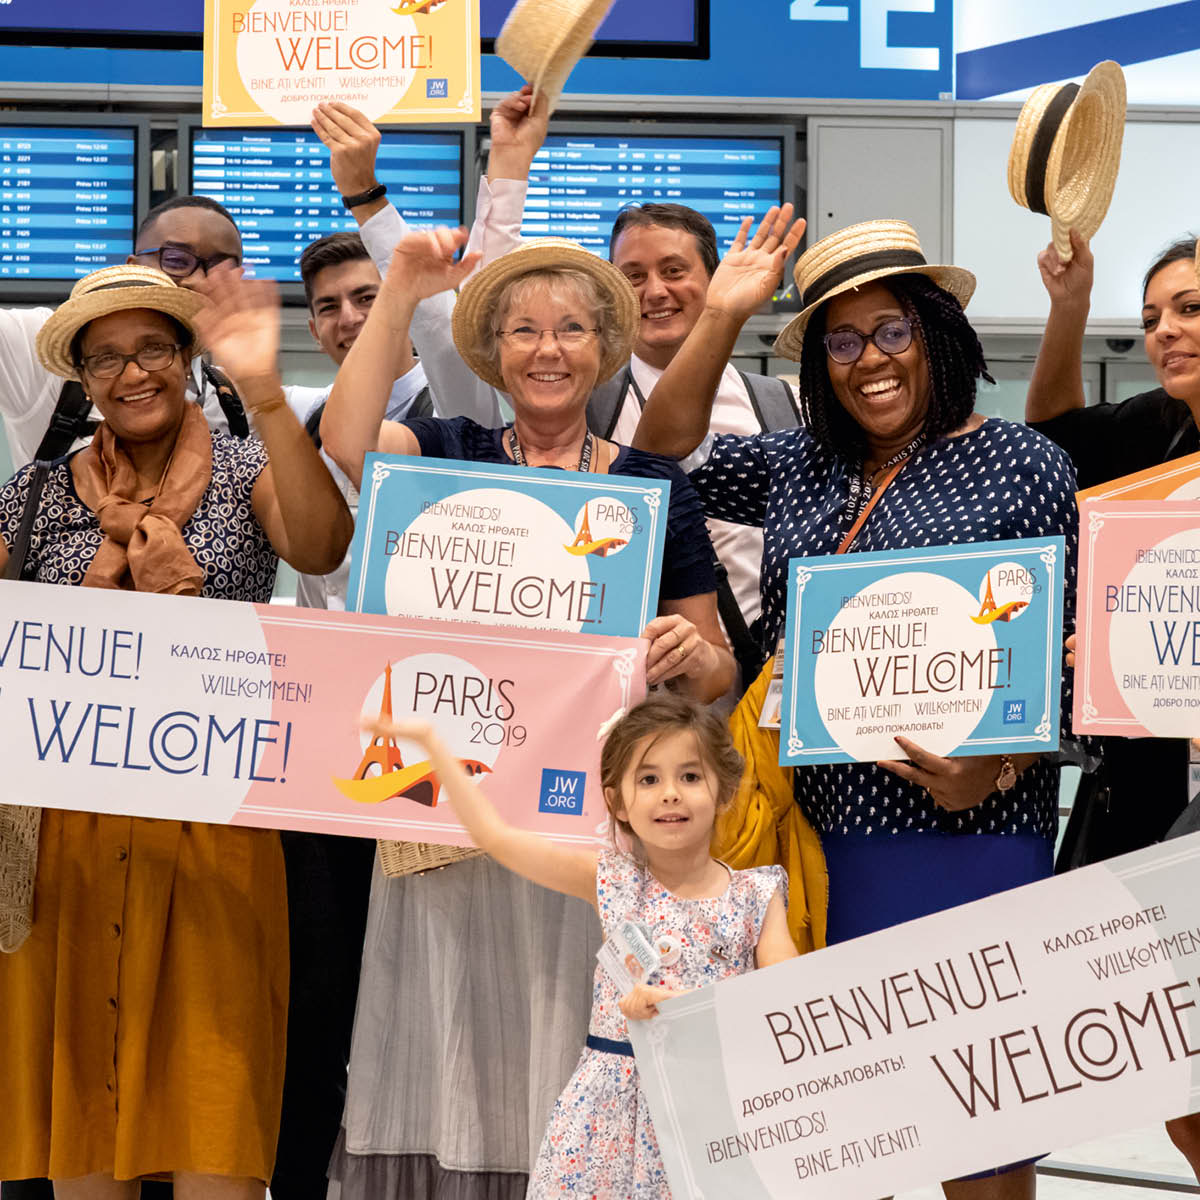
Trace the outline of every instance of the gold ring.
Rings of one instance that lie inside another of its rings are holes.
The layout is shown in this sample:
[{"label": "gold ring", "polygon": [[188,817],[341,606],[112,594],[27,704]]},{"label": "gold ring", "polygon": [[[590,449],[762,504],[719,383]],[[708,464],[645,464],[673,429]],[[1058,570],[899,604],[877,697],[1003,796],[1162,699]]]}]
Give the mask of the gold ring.
[{"label": "gold ring", "polygon": [[675,652],[678,660],[681,661],[686,657],[687,651],[682,645],[677,647]]}]

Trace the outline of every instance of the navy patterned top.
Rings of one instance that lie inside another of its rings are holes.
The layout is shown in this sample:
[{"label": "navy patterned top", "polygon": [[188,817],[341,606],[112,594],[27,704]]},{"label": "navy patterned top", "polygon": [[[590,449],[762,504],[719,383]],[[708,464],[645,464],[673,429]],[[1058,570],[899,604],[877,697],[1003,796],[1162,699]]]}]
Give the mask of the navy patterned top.
[{"label": "navy patterned top", "polygon": [[[262,603],[270,602],[278,559],[251,507],[252,488],[268,461],[266,450],[257,438],[237,439],[212,431],[212,479],[191,518],[182,527],[183,538],[205,577],[202,596]],[[43,490],[26,561],[25,577],[39,582],[81,586],[84,576],[104,538],[95,513],[82,502],[75,488],[68,457],[55,462]],[[33,472],[32,463],[20,469],[0,490],[0,537],[10,549],[14,546]]]},{"label": "navy patterned top", "polygon": [[[681,599],[716,591],[713,554],[701,503],[694,487],[673,459],[623,446],[609,467],[609,474],[668,481],[670,487],[660,589],[660,599]],[[503,446],[504,429],[486,428],[464,416],[451,419],[423,418],[402,422],[416,436],[423,456],[475,462],[513,465]]]},{"label": "navy patterned top", "polygon": [[[1065,584],[1069,611],[1074,594],[1078,527],[1074,472],[1068,457],[1048,439],[1022,425],[991,418],[974,431],[926,445],[911,458],[886,491],[853,543],[851,553],[1015,538],[1063,535],[1066,543]],[[797,556],[833,554],[850,525],[848,510],[851,465],[821,447],[806,430],[800,428],[749,437],[715,436],[708,457],[690,473],[710,517],[764,528],[761,638],[764,654],[772,653],[785,622],[788,560]],[[1036,833],[1052,839],[1057,831],[1058,769],[1040,758],[1007,794],[993,794],[980,806],[952,813],[936,807],[924,790],[870,763],[820,765],[795,769],[795,796],[819,832],[872,834],[926,830],[969,833]],[[1064,677],[1064,713],[1070,713],[1068,672]]]}]

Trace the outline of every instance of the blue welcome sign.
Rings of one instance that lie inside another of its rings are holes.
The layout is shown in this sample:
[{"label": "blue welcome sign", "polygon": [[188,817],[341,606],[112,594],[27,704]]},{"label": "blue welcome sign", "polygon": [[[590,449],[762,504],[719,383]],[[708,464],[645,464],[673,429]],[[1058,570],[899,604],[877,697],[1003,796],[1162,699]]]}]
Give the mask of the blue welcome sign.
[{"label": "blue welcome sign", "polygon": [[347,606],[361,612],[636,637],[656,614],[670,487],[666,480],[373,454],[366,457]]},{"label": "blue welcome sign", "polygon": [[1059,745],[1064,540],[1058,537],[794,559],[790,564],[779,762],[785,765],[863,761],[904,757],[894,738],[900,735],[941,756],[1048,750]]}]

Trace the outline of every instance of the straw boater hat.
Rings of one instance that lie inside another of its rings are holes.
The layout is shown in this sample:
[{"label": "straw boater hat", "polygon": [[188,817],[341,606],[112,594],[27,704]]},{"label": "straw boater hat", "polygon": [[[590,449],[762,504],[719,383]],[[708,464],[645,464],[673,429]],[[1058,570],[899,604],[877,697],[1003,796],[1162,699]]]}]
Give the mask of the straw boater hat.
[{"label": "straw boater hat", "polygon": [[554,109],[568,76],[578,60],[586,53],[613,0],[518,0],[506,20],[495,42],[495,53],[533,85],[535,96],[544,91],[548,95],[550,111]]},{"label": "straw boater hat", "polygon": [[121,264],[92,272],[75,283],[68,299],[52,314],[39,331],[36,341],[36,350],[43,367],[56,375],[70,379],[79,379],[79,372],[70,356],[71,342],[81,328],[92,320],[115,312],[134,309],[149,309],[173,317],[193,334],[193,347],[198,338],[194,323],[195,315],[205,302],[198,293],[179,287],[166,273],[154,268],[130,264]]},{"label": "straw boater hat", "polygon": [[1037,87],[1024,104],[1017,123],[1008,163],[1009,192],[1019,205],[1051,217],[1053,243],[1062,261],[1069,261],[1073,254],[1068,230],[1073,227],[1087,240],[1098,230],[1108,210],[1118,173],[1126,110],[1126,90],[1123,72],[1117,62],[1103,61],[1091,69],[1083,83],[1048,84]]},{"label": "straw boater hat", "polygon": [[463,288],[453,309],[452,328],[454,341],[460,354],[475,373],[486,382],[502,390],[507,388],[497,368],[479,353],[483,330],[498,321],[497,302],[506,285],[524,275],[541,270],[570,269],[586,273],[613,302],[617,319],[619,338],[601,360],[597,383],[609,379],[628,362],[640,323],[640,305],[631,284],[615,266],[568,239],[540,238],[527,240],[519,247],[501,256],[478,272]]},{"label": "straw boater hat", "polygon": [[976,280],[972,273],[956,266],[927,264],[915,230],[909,223],[896,219],[882,219],[855,224],[822,239],[807,249],[796,262],[793,275],[803,309],[779,335],[775,343],[776,353],[798,362],[801,358],[805,330],[810,319],[821,304],[835,296],[887,277],[902,274],[922,274],[954,296],[965,307],[974,291]]}]

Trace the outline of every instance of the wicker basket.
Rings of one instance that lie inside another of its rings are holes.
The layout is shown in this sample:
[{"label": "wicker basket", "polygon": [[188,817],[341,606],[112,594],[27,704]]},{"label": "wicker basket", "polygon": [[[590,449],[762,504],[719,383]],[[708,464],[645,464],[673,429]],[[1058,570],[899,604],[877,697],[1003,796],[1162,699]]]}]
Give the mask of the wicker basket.
[{"label": "wicker basket", "polygon": [[484,851],[471,847],[448,846],[431,843],[387,840],[379,839],[378,844],[379,857],[384,876],[395,877],[417,874],[483,855]]},{"label": "wicker basket", "polygon": [[40,828],[42,812],[40,808],[0,804],[0,952],[13,953],[24,943],[31,930],[33,918],[33,903]]}]

